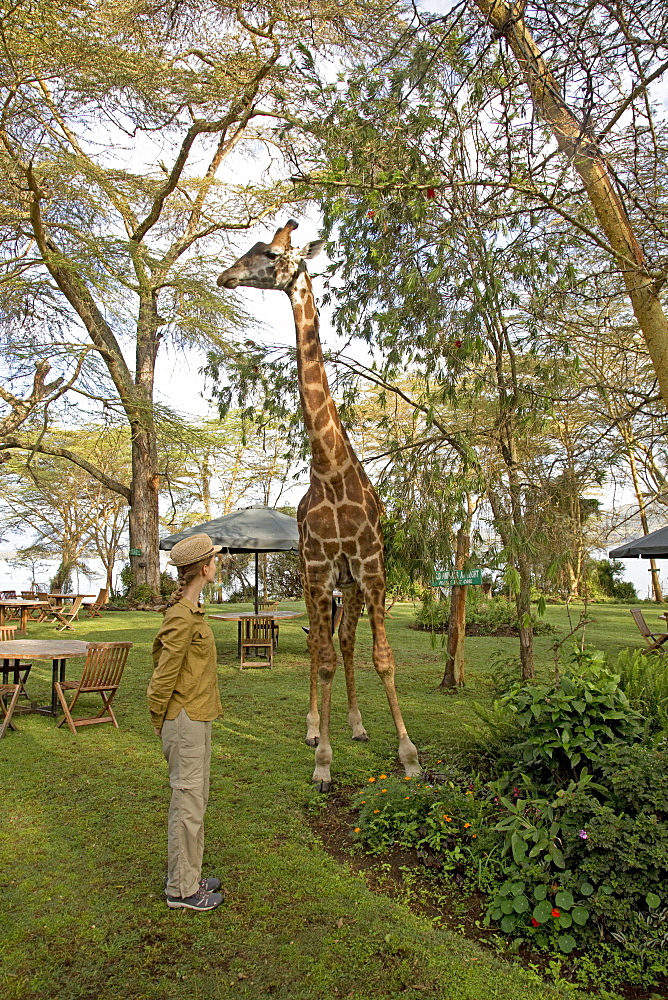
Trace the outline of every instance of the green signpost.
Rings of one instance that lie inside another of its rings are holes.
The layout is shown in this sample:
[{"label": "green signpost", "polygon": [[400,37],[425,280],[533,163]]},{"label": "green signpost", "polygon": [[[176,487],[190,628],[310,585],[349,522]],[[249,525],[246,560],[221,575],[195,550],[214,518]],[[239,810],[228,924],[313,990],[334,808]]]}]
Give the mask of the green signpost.
[{"label": "green signpost", "polygon": [[482,569],[479,568],[468,571],[458,570],[442,570],[436,571],[432,587],[444,587],[472,585],[478,585],[482,584]]}]

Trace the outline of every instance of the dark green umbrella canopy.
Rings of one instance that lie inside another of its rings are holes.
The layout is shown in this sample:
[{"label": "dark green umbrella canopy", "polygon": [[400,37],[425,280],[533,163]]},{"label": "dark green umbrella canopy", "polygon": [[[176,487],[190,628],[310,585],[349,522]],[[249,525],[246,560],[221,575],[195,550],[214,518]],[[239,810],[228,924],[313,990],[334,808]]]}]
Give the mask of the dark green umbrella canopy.
[{"label": "dark green umbrella canopy", "polygon": [[187,528],[180,532],[161,538],[159,545],[160,550],[169,550],[179,541],[193,534],[207,533],[215,544],[221,545],[231,553],[250,552],[268,552],[294,550],[298,550],[298,528],[296,518],[267,507],[258,506],[235,511],[221,517]]},{"label": "dark green umbrella canopy", "polygon": [[668,527],[663,527],[647,535],[628,541],[608,552],[609,558],[668,558]]},{"label": "dark green umbrella canopy", "polygon": [[298,524],[295,518],[270,508],[257,506],[235,511],[221,517],[187,528],[180,532],[162,538],[159,543],[160,550],[169,550],[179,541],[193,534],[205,533],[210,536],[214,544],[221,545],[230,553],[255,553],[255,611],[258,612],[258,553],[298,550]]}]

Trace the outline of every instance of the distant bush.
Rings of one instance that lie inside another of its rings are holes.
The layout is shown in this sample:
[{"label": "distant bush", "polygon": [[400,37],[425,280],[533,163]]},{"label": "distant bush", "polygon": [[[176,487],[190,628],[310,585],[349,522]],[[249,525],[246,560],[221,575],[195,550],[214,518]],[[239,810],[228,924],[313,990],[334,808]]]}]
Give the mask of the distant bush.
[{"label": "distant bush", "polygon": [[[477,635],[493,634],[500,629],[507,628],[514,631],[518,630],[519,622],[514,604],[501,596],[490,599],[482,598],[478,591],[470,587],[467,597],[466,616],[467,627],[473,626]],[[434,601],[429,590],[423,598],[422,603],[416,614],[416,626],[421,629],[438,632],[447,631],[449,621],[450,605],[449,600]],[[547,634],[555,631],[553,625],[536,615],[532,614],[531,623],[535,634]]]}]

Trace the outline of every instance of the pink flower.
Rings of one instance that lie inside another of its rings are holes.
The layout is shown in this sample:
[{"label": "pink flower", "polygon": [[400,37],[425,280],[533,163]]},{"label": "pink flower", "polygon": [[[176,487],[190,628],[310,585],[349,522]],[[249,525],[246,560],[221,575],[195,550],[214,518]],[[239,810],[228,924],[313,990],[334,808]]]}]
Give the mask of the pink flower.
[{"label": "pink flower", "polygon": [[587,830],[581,829],[578,834],[578,835],[582,840],[586,840],[588,839],[588,835],[586,831]]}]

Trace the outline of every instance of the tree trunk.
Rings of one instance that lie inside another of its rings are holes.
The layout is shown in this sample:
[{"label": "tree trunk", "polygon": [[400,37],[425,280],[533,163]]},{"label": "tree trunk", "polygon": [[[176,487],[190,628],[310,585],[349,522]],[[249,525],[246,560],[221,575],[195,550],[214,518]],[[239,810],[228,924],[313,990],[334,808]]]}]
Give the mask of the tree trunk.
[{"label": "tree trunk", "polygon": [[[640,485],[633,446],[630,435],[623,433],[634,488],[638,504],[640,517],[644,535],[649,535],[649,527],[646,515],[644,499]],[[664,602],[659,576],[659,570],[656,564],[656,560],[652,558],[650,562],[651,583],[655,602],[660,603]]]},{"label": "tree trunk", "polygon": [[158,503],[159,483],[154,435],[134,423],[132,427],[132,495],[129,518],[130,564],[132,572],[132,594],[140,586],[147,586],[152,595],[160,595],[160,570],[158,545],[159,531],[159,512]]},{"label": "tree trunk", "polygon": [[[467,586],[453,586],[451,592],[449,622],[448,627],[446,667],[439,687],[450,690],[465,684],[465,663],[464,656],[466,621],[466,608]],[[463,570],[468,559],[470,548],[471,514],[457,531],[455,570]]]},{"label": "tree trunk", "polygon": [[607,163],[592,134],[585,131],[563,98],[560,86],[551,73],[521,15],[522,5],[515,7],[502,0],[472,0],[498,34],[505,37],[516,59],[531,94],[534,107],[551,128],[561,151],[569,158],[581,179],[588,197],[621,271],[634,314],[644,337],[664,402],[668,406],[668,320],[662,307],[655,278],[648,273],[643,252],[609,172]]},{"label": "tree trunk", "polygon": [[533,630],[531,622],[531,577],[529,560],[521,554],[517,560],[520,582],[519,588],[515,596],[515,602],[517,611],[519,628],[521,671],[521,677],[522,681],[534,679],[535,673],[533,650]]}]

